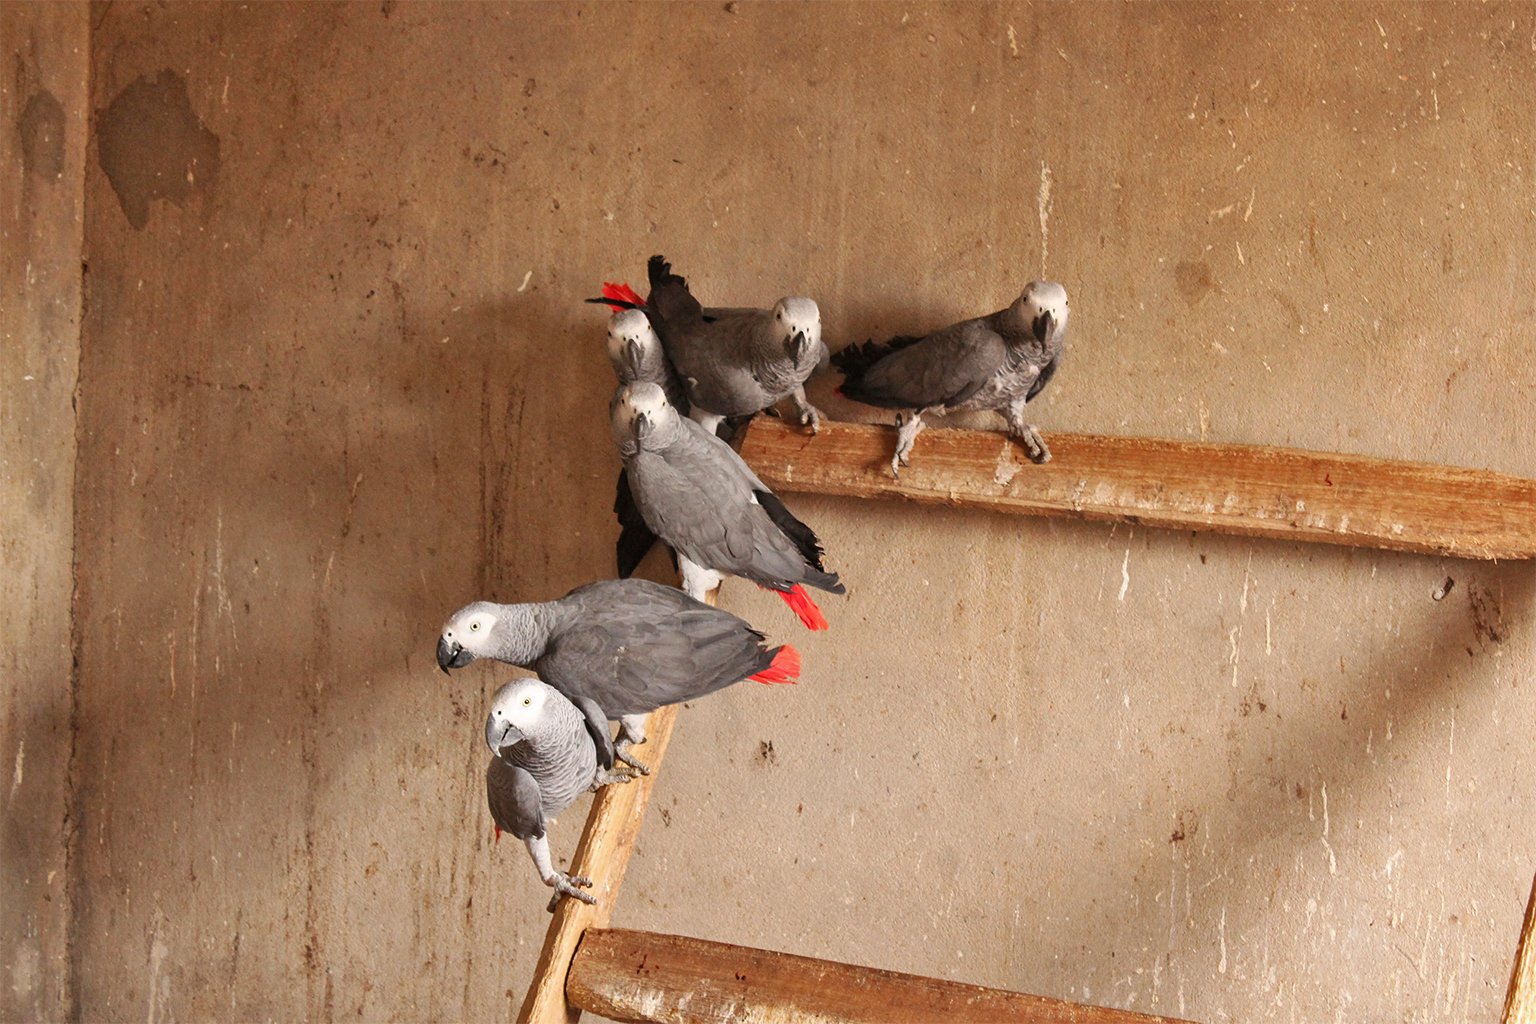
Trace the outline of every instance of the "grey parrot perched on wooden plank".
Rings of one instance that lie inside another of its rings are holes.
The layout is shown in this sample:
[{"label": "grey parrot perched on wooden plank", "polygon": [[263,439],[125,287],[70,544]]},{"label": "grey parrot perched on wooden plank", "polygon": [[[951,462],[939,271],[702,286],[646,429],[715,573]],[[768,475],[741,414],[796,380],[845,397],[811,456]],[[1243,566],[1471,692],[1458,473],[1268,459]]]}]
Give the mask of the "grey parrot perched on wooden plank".
[{"label": "grey parrot perched on wooden plank", "polygon": [[560,872],[552,865],[546,827],[551,819],[572,805],[585,790],[608,784],[629,781],[634,776],[599,769],[594,742],[586,729],[582,713],[557,690],[534,678],[522,678],[503,685],[494,696],[485,727],[485,736],[492,753],[486,776],[487,798],[498,842],[502,832],[509,832],[524,842],[545,885],[590,904],[597,900],[581,889],[593,885],[590,879]]},{"label": "grey parrot perched on wooden plank", "polygon": [[[643,772],[646,768],[627,754],[628,746],[645,742],[645,715],[661,706],[695,699],[747,678],[766,683],[797,682],[801,658],[794,646],[764,647],[764,636],[738,617],[694,599],[676,588],[641,579],[599,581],[579,587],[558,600],[523,604],[470,603],[453,614],[440,634],[435,655],[444,673],[484,657],[530,669],[570,700],[582,712],[604,768],[616,758]],[[622,722],[617,748],[608,735],[608,719]]]},{"label": "grey parrot perched on wooden plank", "polygon": [[616,309],[642,309],[658,333],[690,403],[684,408],[669,394],[670,401],[713,432],[724,418],[753,415],[787,398],[793,398],[803,424],[818,432],[821,413],[806,399],[804,381],[828,365],[829,354],[821,338],[821,321],[817,302],[807,297],[785,297],[772,308],[704,308],[691,292],[685,279],[672,272],[670,264],[659,254],[648,261],[649,297],[643,301],[626,285],[604,284],[603,298],[587,301],[604,302]]},{"label": "grey parrot perched on wooden plank", "polygon": [[679,414],[656,384],[629,384],[618,388],[610,407],[612,432],[626,467],[636,503],[649,528],[678,553],[685,589],[697,597],[709,591],[726,575],[739,575],[779,594],[809,629],[827,629],[827,622],[802,585],[840,594],[845,591],[836,574],[825,571],[820,542],[808,526],[796,519],[730,446],[699,424]]},{"label": "grey parrot perched on wooden plank", "polygon": [[[659,337],[643,310],[622,308],[610,318],[607,331],[609,359],[619,383],[647,382],[660,386],[673,404],[686,411],[688,407],[687,400]],[[618,578],[628,578],[634,573],[656,539],[636,507],[625,469],[618,473],[613,510],[621,531],[615,546]]]},{"label": "grey parrot perched on wooden plank", "polygon": [[984,317],[963,321],[923,337],[897,337],[882,343],[872,342],[846,347],[832,356],[832,362],[846,377],[838,393],[866,404],[901,410],[897,417],[898,443],[891,465],[894,476],[907,463],[925,413],[961,410],[996,410],[1005,417],[1009,434],[1021,440],[1033,462],[1048,462],[1051,453],[1034,425],[1025,421],[1024,410],[1054,376],[1063,352],[1070,309],[1066,288],[1052,281],[1033,281],[1009,307]]}]

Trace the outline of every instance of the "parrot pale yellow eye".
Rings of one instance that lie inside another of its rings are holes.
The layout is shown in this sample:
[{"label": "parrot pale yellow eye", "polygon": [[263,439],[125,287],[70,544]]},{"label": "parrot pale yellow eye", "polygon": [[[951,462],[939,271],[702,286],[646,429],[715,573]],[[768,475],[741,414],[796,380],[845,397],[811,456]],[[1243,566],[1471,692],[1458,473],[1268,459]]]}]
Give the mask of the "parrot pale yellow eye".
[{"label": "parrot pale yellow eye", "polygon": [[475,623],[471,623],[470,626],[471,631],[478,631],[479,627],[479,623],[477,622]]},{"label": "parrot pale yellow eye", "polygon": [[531,706],[531,698],[525,698],[523,702],[524,706]]}]

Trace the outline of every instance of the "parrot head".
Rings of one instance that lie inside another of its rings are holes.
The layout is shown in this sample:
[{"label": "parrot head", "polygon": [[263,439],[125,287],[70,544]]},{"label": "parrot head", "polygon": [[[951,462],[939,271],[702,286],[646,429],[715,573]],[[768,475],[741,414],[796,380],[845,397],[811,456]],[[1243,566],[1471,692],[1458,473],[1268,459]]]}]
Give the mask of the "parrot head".
[{"label": "parrot head", "polygon": [[664,435],[664,428],[671,426],[677,418],[677,412],[666,399],[663,389],[654,383],[635,382],[618,387],[610,407],[611,427],[615,441],[624,450],[636,447],[645,447],[647,440]]},{"label": "parrot head", "polygon": [[798,363],[806,354],[817,351],[821,338],[821,324],[818,304],[808,297],[788,297],[780,300],[774,307],[775,326],[782,334],[786,352]]},{"label": "parrot head", "polygon": [[1066,297],[1066,290],[1054,281],[1031,281],[1014,302],[1011,312],[1036,341],[1046,344],[1066,328],[1066,322],[1072,311],[1072,305]]},{"label": "parrot head", "polygon": [[466,606],[455,613],[444,627],[437,644],[437,663],[445,675],[451,669],[462,668],[480,657],[487,656],[492,646],[491,635],[498,620],[494,605],[487,602],[476,602]]},{"label": "parrot head", "polygon": [[645,313],[639,310],[627,309],[613,315],[608,326],[608,355],[615,373],[621,381],[630,382],[639,379],[645,364],[653,355],[660,352],[660,340]]},{"label": "parrot head", "polygon": [[485,728],[486,741],[493,754],[500,755],[504,749],[524,740],[531,733],[536,733],[552,688],[532,677],[526,677],[503,684],[494,695]]},{"label": "parrot head", "polygon": [[1030,282],[1012,306],[1010,311],[1023,328],[1039,342],[1044,344],[1066,328],[1070,312],[1070,305],[1065,287],[1058,283],[1044,280]]}]

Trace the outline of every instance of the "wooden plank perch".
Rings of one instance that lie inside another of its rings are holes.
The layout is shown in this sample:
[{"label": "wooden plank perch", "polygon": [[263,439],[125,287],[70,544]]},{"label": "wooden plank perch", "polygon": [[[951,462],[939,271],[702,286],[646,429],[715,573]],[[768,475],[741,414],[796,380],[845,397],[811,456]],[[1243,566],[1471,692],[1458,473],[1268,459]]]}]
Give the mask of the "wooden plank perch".
[{"label": "wooden plank perch", "polygon": [[565,1024],[579,1020],[580,1010],[567,1005],[565,993],[566,974],[573,955],[586,929],[608,924],[648,805],[649,797],[676,720],[678,706],[661,707],[647,718],[647,742],[634,751],[648,765],[651,773],[626,784],[603,787],[596,795],[568,873],[593,878],[592,892],[598,901],[595,906],[564,896],[557,903],[531,983],[517,1019],[522,1024]]},{"label": "wooden plank perch", "polygon": [[889,427],[824,421],[819,436],[762,415],[750,422],[740,453],[765,482],[776,490],[868,498],[892,497],[1020,514],[1056,516],[1484,559],[1536,558],[1536,481],[1487,471],[1270,447],[1080,434],[1049,435],[1054,460],[1041,466],[1030,463],[1017,443],[1003,434],[944,428],[924,431],[899,481],[889,471],[896,433]]},{"label": "wooden plank perch", "polygon": [[1502,1017],[1503,1024],[1536,1024],[1536,879],[1533,886],[1526,910]]},{"label": "wooden plank perch", "polygon": [[616,1021],[703,1024],[794,1022],[825,1024],[919,1024],[923,1022],[1069,1024],[1166,1024],[1168,1019],[936,979],[679,936],[634,931],[589,929],[568,974],[568,996],[575,1005]]},{"label": "wooden plank perch", "polygon": [[[517,1019],[520,1024],[572,1024],[580,1018],[580,1010],[567,1003],[565,992],[567,969],[586,929],[605,926],[609,921],[647,809],[649,798],[669,743],[680,707],[673,705],[654,710],[647,718],[646,741],[635,752],[651,771],[629,783],[604,787],[596,793],[568,873],[587,876],[593,880],[592,892],[598,901],[595,906],[567,897],[558,900],[531,982]],[[705,602],[715,605],[719,589],[706,595]]]}]

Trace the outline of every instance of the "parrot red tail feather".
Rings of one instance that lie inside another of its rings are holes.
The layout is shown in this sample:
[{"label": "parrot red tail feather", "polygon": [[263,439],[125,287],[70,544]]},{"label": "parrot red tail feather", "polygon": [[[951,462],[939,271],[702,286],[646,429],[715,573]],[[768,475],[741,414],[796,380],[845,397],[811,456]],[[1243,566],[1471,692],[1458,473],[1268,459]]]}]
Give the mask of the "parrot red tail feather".
[{"label": "parrot red tail feather", "polygon": [[802,586],[797,584],[787,591],[779,591],[779,595],[807,628],[816,631],[827,630],[829,626],[821,611]]},{"label": "parrot red tail feather", "polygon": [[602,289],[602,296],[604,300],[608,300],[610,307],[616,312],[631,308],[643,309],[647,303],[626,283],[604,282]]},{"label": "parrot red tail feather", "polygon": [[775,654],[769,666],[748,678],[766,684],[793,684],[797,682],[801,667],[800,655],[797,649],[789,645],[783,645]]}]

